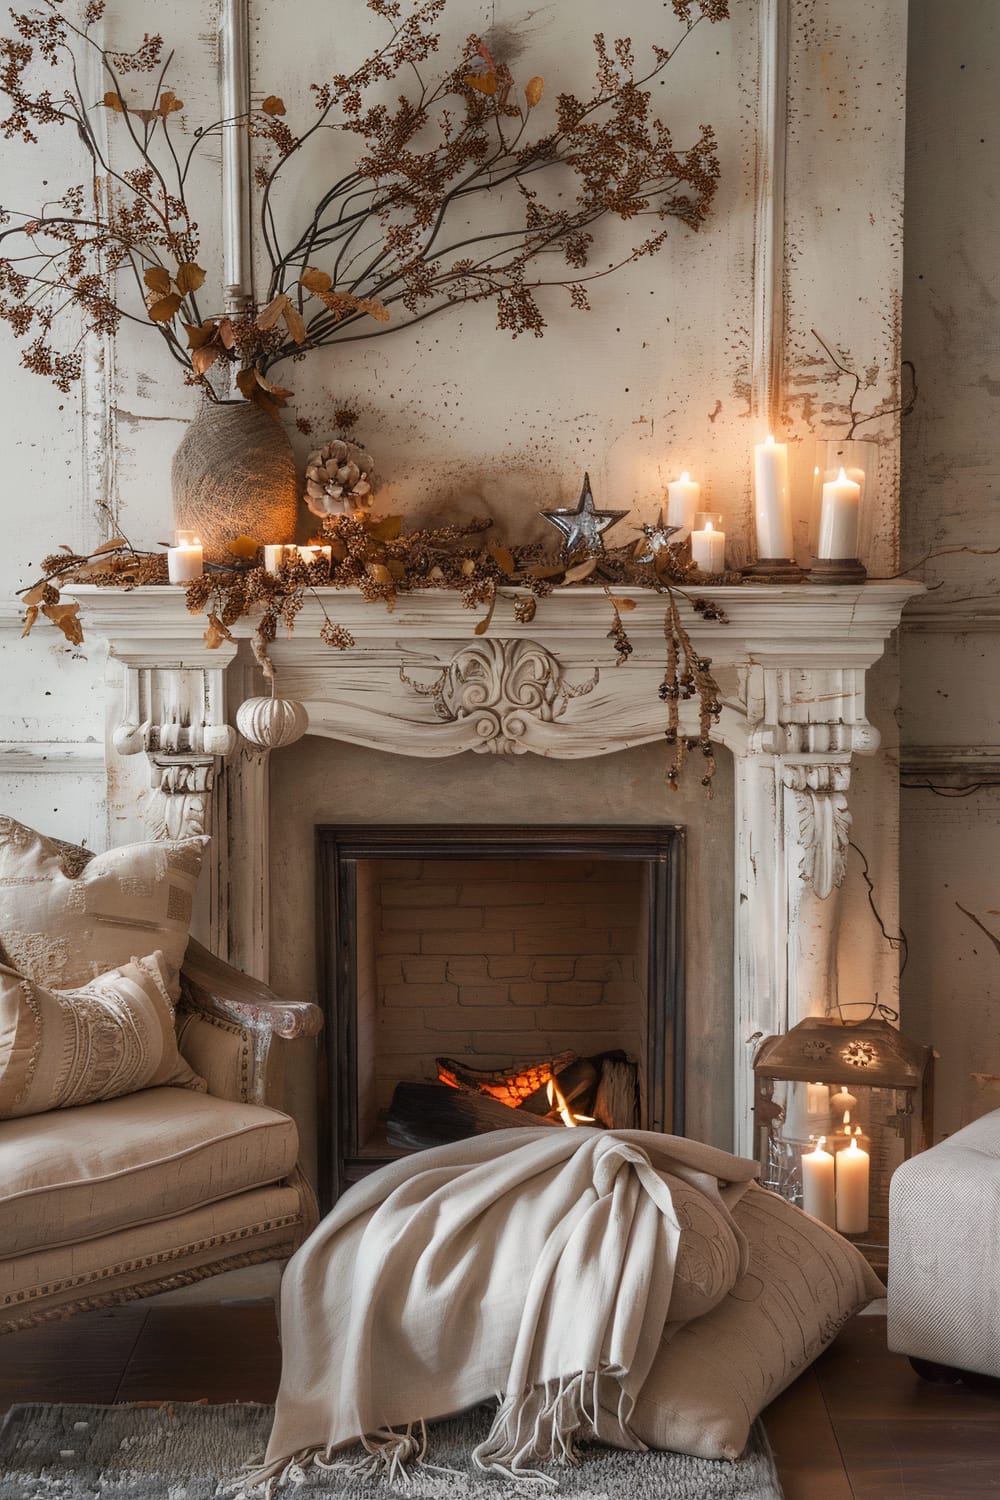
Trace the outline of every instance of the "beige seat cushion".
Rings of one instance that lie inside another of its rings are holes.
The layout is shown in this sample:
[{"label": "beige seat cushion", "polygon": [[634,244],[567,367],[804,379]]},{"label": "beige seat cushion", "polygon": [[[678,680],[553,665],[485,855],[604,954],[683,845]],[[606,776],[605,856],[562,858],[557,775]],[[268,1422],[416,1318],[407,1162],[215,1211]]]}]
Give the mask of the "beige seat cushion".
[{"label": "beige seat cushion", "polygon": [[39,1248],[68,1244],[154,1221],[287,1177],[296,1163],[298,1143],[294,1121],[276,1110],[256,1105],[236,1103],[173,1088],[156,1088],[115,1099],[0,1123],[0,1259]]},{"label": "beige seat cushion", "polygon": [[81,985],[117,966],[160,949],[165,956],[171,998],[178,999],[178,977],[188,939],[195,893],[207,837],[127,845],[95,855],[39,833],[6,816],[0,816],[0,947],[7,962],[19,972],[50,988],[66,989]]},{"label": "beige seat cushion", "polygon": [[0,963],[0,1120],[109,1099],[145,1088],[170,1085],[205,1091],[205,1081],[196,1076],[178,1052],[173,1004],[168,993],[162,954],[158,952],[101,975],[89,984],[69,990],[53,990],[24,977]]},{"label": "beige seat cushion", "polygon": [[749,1242],[749,1268],[715,1309],[665,1338],[633,1412],[632,1428],[649,1446],[714,1459],[734,1459],[744,1450],[754,1418],[822,1352],[848,1318],[885,1290],[858,1250],[850,1242],[776,1195],[753,1185],[733,1209],[733,1218]]}]

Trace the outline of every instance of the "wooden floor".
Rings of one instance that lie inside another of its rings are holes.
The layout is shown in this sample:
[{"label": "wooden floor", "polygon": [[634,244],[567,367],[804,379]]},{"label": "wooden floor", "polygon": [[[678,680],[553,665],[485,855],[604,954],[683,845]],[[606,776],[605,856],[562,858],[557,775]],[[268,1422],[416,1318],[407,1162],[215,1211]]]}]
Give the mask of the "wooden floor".
[{"label": "wooden floor", "polygon": [[[1000,1495],[1000,1385],[928,1386],[918,1379],[905,1359],[886,1351],[884,1318],[869,1316],[852,1319],[822,1359],[768,1409],[765,1418],[787,1500],[951,1500],[955,1497]],[[23,1401],[76,1401],[102,1403],[158,1400],[273,1401],[281,1362],[271,1304],[223,1306],[156,1306],[142,1303],[0,1338],[0,1411]]]}]

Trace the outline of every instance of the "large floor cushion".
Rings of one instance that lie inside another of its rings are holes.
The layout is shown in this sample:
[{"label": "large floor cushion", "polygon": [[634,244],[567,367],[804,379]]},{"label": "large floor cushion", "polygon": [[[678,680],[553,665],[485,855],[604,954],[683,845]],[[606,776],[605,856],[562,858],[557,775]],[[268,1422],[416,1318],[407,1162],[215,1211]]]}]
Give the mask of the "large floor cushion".
[{"label": "large floor cushion", "polygon": [[0,1123],[0,1260],[39,1248],[70,1244],[155,1221],[286,1178],[296,1164],[298,1144],[295,1122],[279,1111],[163,1086],[111,1100]]},{"label": "large floor cushion", "polygon": [[849,1241],[773,1193],[752,1185],[733,1209],[733,1218],[748,1240],[748,1269],[714,1310],[666,1336],[633,1412],[633,1429],[651,1448],[675,1450],[705,1458],[734,1459],[743,1451],[753,1419],[814,1360],[831,1341],[847,1318],[884,1293],[883,1287],[858,1250]]}]

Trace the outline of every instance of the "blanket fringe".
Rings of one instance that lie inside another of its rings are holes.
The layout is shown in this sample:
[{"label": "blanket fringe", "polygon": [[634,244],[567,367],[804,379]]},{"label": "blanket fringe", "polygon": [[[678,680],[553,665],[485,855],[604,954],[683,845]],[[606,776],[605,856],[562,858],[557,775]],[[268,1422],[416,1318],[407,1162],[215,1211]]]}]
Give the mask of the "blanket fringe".
[{"label": "blanket fringe", "polygon": [[411,1467],[417,1467],[441,1474],[461,1476],[459,1471],[426,1462],[427,1446],[426,1424],[422,1420],[399,1431],[389,1428],[381,1429],[358,1440],[365,1452],[357,1458],[336,1457],[317,1448],[303,1450],[287,1458],[249,1467],[240,1475],[234,1500],[252,1500],[257,1495],[263,1500],[272,1500],[281,1484],[289,1483],[298,1486],[307,1481],[309,1468],[337,1474],[347,1480],[382,1479],[406,1489],[412,1485]]},{"label": "blanket fringe", "polygon": [[[600,1422],[598,1388],[600,1372],[586,1371],[541,1384],[524,1393],[508,1396],[502,1400],[489,1435],[472,1453],[473,1464],[482,1472],[499,1474],[540,1491],[554,1490],[559,1487],[557,1479],[528,1464],[528,1460],[579,1466],[580,1460],[576,1445],[578,1436],[598,1438]],[[628,1436],[628,1430],[625,1425],[622,1436]]]}]

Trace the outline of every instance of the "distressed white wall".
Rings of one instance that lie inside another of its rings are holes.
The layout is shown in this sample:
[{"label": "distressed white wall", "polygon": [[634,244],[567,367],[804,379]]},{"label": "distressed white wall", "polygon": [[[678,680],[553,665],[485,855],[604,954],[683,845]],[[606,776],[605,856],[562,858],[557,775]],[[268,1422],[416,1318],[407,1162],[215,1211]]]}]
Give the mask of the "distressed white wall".
[{"label": "distressed white wall", "polygon": [[[912,1035],[937,1047],[937,1132],[948,1132],[1000,1103],[1000,702],[1000,446],[996,435],[1000,396],[1000,198],[1000,144],[995,103],[1000,79],[1000,13],[992,0],[964,0],[958,7],[911,0],[909,74],[904,352],[917,366],[921,400],[903,428],[903,562],[951,548],[980,549],[937,556],[918,571],[933,590],[908,616],[903,638],[903,738],[902,914],[911,949],[903,986],[905,1015]],[[964,913],[974,914],[993,935],[992,940]]]},{"label": "distressed white wall", "polygon": [[[575,501],[584,468],[590,468],[598,503],[633,510],[619,534],[658,511],[662,482],[686,465],[705,483],[705,501],[725,514],[734,561],[749,554],[750,448],[762,431],[750,413],[755,173],[759,146],[756,83],[758,20],[775,0],[733,0],[731,22],[697,28],[656,96],[681,145],[708,119],[719,134],[724,176],[711,220],[697,236],[676,224],[664,252],[596,287],[591,314],[571,313],[558,293],[546,307],[550,330],[542,341],[496,334],[488,308],[434,318],[416,330],[289,366],[298,411],[324,432],[334,404],[351,398],[388,482],[386,498],[413,518],[491,512],[510,536],[528,535],[538,506]],[[892,403],[897,387],[905,0],[790,0],[785,282],[788,316],[781,344],[787,367],[780,418],[794,449],[800,557],[808,560],[807,493],[815,436],[843,431],[844,388],[810,339],[813,326],[869,374],[865,410]],[[19,370],[11,342],[0,339],[7,427],[7,547],[0,559],[0,594],[31,578],[41,556],[62,540],[75,546],[98,542],[108,521],[102,498],[137,545],[155,545],[170,529],[169,460],[195,402],[157,341],[128,333],[98,377],[112,394],[104,450],[82,405]],[[106,835],[90,772],[24,779],[34,746],[99,739],[100,643],[72,654],[47,627],[22,644],[8,615],[1,635],[10,681],[0,742],[19,747],[18,779],[0,780],[4,801],[53,831],[99,843]],[[560,87],[584,89],[593,63],[588,39],[597,28],[673,45],[680,33],[669,6],[622,0],[610,20],[602,0],[565,0],[529,13],[509,0],[452,0],[443,29],[446,44],[490,23],[507,28],[524,50],[517,75],[546,77],[545,110]],[[361,0],[342,0],[336,28],[319,0],[289,10],[277,0],[254,0],[254,93],[280,92],[293,116],[309,114],[307,82],[329,48],[329,72],[357,54]],[[154,21],[179,51],[171,79],[185,104],[182,129],[213,117],[215,7],[204,0],[161,0]],[[868,856],[887,927],[893,931],[897,817],[892,753],[859,770],[855,837]],[[845,902],[853,920],[842,958],[853,988],[894,991],[893,957],[873,924],[856,860],[850,870]],[[884,456],[866,556],[874,574],[894,571],[897,505],[894,419],[876,425]],[[39,177],[64,168],[58,156],[7,148],[1,197],[37,196]],[[210,239],[202,263],[215,274],[217,190],[210,171],[198,216]],[[124,41],[149,22],[130,0],[109,7],[108,29]],[[891,728],[898,683],[889,662],[871,713]],[[280,799],[287,764],[276,758],[273,770]],[[597,260],[623,233],[610,228]]]}]

